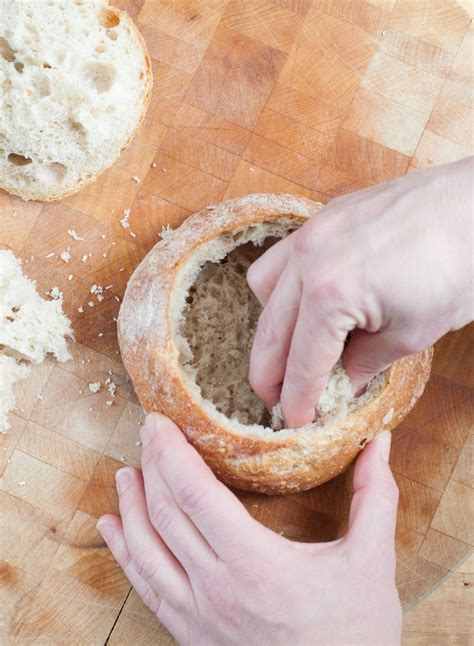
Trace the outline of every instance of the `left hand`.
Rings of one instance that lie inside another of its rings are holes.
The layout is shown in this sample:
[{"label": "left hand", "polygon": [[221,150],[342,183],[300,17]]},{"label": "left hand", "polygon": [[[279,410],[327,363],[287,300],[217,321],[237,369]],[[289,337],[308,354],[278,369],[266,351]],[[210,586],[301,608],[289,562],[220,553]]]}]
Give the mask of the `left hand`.
[{"label": "left hand", "polygon": [[394,581],[395,562],[394,539],[398,491],[388,464],[390,434],[384,431],[364,449],[357,462],[348,532],[345,537],[329,543],[309,544],[290,541],[264,527],[251,517],[241,503],[214,475],[175,424],[164,416],[153,414],[148,417],[142,432],[142,471],[129,467],[118,470],[117,477],[121,518],[108,515],[99,519],[97,526],[116,559],[143,600],[181,644],[211,646],[215,644],[296,644],[399,644],[401,629],[401,609]]}]

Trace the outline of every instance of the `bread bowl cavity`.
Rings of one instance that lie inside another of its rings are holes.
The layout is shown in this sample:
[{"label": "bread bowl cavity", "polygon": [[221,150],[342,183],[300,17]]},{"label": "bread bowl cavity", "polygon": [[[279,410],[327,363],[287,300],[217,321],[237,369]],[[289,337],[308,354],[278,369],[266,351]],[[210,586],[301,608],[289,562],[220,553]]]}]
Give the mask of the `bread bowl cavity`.
[{"label": "bread bowl cavity", "polygon": [[119,316],[119,339],[123,358],[146,412],[156,410],[168,415],[178,424],[221,479],[237,487],[269,493],[300,491],[322,483],[343,471],[366,443],[383,428],[394,428],[420,396],[429,375],[431,350],[398,361],[373,381],[362,398],[354,398],[350,382],[339,365],[333,370],[319,405],[316,421],[299,429],[281,429],[281,411],[274,410],[271,417],[249,386],[247,376],[249,355],[260,307],[246,283],[246,271],[251,262],[270,245],[300,226],[310,216],[316,216],[322,206],[301,197],[258,194],[226,202],[204,210],[188,219],[178,230],[168,232],[141,263],[130,280]]},{"label": "bread bowl cavity", "polygon": [[[226,233],[209,242],[189,257],[178,274],[172,297],[172,306],[174,342],[180,354],[180,363],[187,388],[212,417],[217,411],[226,417],[225,423],[235,432],[265,434],[282,431],[283,418],[279,404],[270,412],[251,388],[248,380],[249,360],[258,320],[262,307],[248,286],[246,274],[251,264],[277,241],[296,229],[294,221],[281,219],[278,223],[266,222],[246,226],[230,234]],[[386,381],[383,374],[373,381],[364,397],[355,398],[353,388],[339,362],[332,371],[317,407],[317,418],[309,427],[315,429],[331,424],[334,420],[361,406]],[[203,253],[207,260],[203,263]]]},{"label": "bread bowl cavity", "polygon": [[25,199],[52,200],[77,191],[112,164],[131,138],[143,119],[150,97],[152,81],[150,62],[143,40],[128,15],[109,5],[106,0],[0,0],[0,187]]}]

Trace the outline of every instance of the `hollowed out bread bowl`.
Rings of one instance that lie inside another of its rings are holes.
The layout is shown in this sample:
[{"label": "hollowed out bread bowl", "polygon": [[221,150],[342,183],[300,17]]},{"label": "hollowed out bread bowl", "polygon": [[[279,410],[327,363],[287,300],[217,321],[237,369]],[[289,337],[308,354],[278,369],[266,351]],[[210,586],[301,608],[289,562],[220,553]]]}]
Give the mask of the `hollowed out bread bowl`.
[{"label": "hollowed out bread bowl", "polygon": [[317,421],[298,429],[273,430],[271,416],[249,386],[247,375],[250,351],[261,307],[247,285],[246,271],[251,262],[273,243],[297,228],[309,217],[316,215],[322,206],[309,200],[288,195],[258,194],[228,201],[205,209],[186,220],[178,230],[168,232],[138,266],[129,282],[119,316],[119,340],[123,359],[145,412],[158,411],[172,417],[214,471],[225,483],[238,488],[272,494],[302,491],[323,483],[344,471],[366,443],[381,430],[395,428],[422,394],[430,372],[432,349],[399,360],[372,382],[362,397],[354,398],[347,378],[338,367],[332,373],[322,399]]}]

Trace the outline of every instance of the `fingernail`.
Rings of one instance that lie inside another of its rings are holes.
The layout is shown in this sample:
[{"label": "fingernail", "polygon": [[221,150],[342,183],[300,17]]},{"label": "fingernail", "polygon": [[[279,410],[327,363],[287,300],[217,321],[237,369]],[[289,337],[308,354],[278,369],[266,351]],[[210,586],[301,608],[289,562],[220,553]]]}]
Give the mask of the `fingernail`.
[{"label": "fingernail", "polygon": [[167,418],[159,413],[154,413],[147,415],[144,426],[141,429],[140,434],[143,446],[146,446],[152,439],[156,431],[164,420],[167,420]]},{"label": "fingernail", "polygon": [[391,445],[391,432],[387,430],[384,430],[376,436],[376,442],[379,448],[380,453],[383,460],[387,463],[389,462],[390,451]]},{"label": "fingernail", "polygon": [[124,468],[116,471],[116,483],[119,494],[124,492],[128,485],[131,479],[131,475],[128,468]]},{"label": "fingernail", "polygon": [[109,540],[112,536],[115,530],[114,526],[106,520],[99,519],[96,525],[96,527],[99,532],[104,538],[104,539]]}]

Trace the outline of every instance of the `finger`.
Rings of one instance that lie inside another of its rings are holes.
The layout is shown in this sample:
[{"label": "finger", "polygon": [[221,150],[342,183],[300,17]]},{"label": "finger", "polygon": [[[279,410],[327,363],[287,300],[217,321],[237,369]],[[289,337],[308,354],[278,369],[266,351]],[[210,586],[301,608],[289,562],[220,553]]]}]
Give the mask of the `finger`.
[{"label": "finger", "polygon": [[161,596],[166,598],[175,605],[182,605],[191,593],[188,577],[181,566],[155,530],[150,520],[146,502],[142,474],[136,469],[128,467],[118,471],[116,475],[120,511],[125,540],[135,568],[139,575],[143,579]]},{"label": "finger", "polygon": [[262,305],[266,305],[288,261],[291,248],[293,241],[291,234],[271,247],[250,266],[247,272],[247,280],[251,289]]},{"label": "finger", "polygon": [[243,552],[248,554],[252,550],[261,547],[267,550],[273,534],[254,520],[236,497],[215,476],[198,453],[187,441],[180,429],[170,420],[164,416],[155,413],[147,417],[145,426],[142,430],[142,442],[149,444],[156,443],[165,448],[157,454],[158,466],[178,505],[200,531],[219,558],[225,560]]},{"label": "finger", "polygon": [[359,549],[372,551],[380,557],[381,562],[386,563],[390,569],[395,569],[395,554],[394,547],[398,498],[398,489],[388,463],[390,449],[391,435],[390,431],[382,431],[365,447],[357,460],[354,475],[354,493],[351,505],[349,521],[349,529],[346,538],[355,544]]},{"label": "finger", "polygon": [[266,404],[270,408],[279,401],[287,360],[295,323],[297,319],[301,293],[301,287],[299,279],[295,271],[288,265],[283,272],[264,309],[259,319],[250,357],[249,380],[254,391]]},{"label": "finger", "polygon": [[290,428],[298,428],[313,421],[315,416],[315,407],[326,384],[328,376],[341,354],[350,324],[342,318],[338,323],[337,317],[329,315],[323,309],[324,303],[303,294],[301,304],[290,347],[281,394],[281,403],[286,425]]},{"label": "finger", "polygon": [[137,573],[126,543],[122,523],[119,517],[111,515],[107,515],[100,518],[97,523],[97,528],[111,552],[117,562],[136,591],[149,608],[156,614],[159,610],[161,601],[160,597],[154,589]]},{"label": "finger", "polygon": [[198,483],[188,478],[183,465],[180,461],[176,462],[172,454],[172,450],[167,433],[159,437],[156,433],[148,431],[149,423],[142,430],[142,468],[148,513],[153,527],[183,567],[189,576],[196,574],[200,576],[203,572],[207,572],[216,564],[216,556],[213,550],[184,510],[176,498],[176,492],[170,488],[164,475],[167,470],[167,463],[172,462],[176,471],[176,476],[181,483],[187,482],[191,496]]},{"label": "finger", "polygon": [[410,350],[404,348],[399,339],[399,334],[389,330],[374,333],[370,333],[363,330],[355,330],[344,351],[342,359],[343,366],[351,381],[357,395],[361,395],[367,384],[378,374],[385,369],[394,361],[405,355],[410,354]]}]

